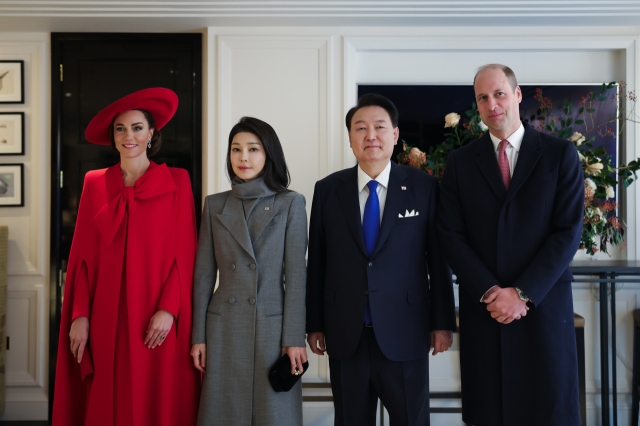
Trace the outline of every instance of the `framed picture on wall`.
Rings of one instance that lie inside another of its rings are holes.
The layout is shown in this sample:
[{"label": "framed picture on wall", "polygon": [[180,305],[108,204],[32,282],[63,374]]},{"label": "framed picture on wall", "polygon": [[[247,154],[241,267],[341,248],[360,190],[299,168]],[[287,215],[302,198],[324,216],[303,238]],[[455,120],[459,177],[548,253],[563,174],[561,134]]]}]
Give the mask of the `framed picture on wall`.
[{"label": "framed picture on wall", "polygon": [[0,61],[0,104],[9,103],[24,103],[24,61]]},{"label": "framed picture on wall", "polygon": [[24,206],[24,185],[23,164],[0,164],[0,207]]},{"label": "framed picture on wall", "polygon": [[0,112],[0,155],[20,155],[24,154],[24,148],[25,144],[24,139],[24,113],[20,112]]}]

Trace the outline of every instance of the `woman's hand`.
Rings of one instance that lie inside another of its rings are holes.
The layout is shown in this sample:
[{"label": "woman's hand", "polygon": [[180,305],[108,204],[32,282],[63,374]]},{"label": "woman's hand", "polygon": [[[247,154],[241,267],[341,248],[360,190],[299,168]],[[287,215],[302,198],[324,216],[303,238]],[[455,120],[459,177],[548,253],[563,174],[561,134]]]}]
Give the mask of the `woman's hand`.
[{"label": "woman's hand", "polygon": [[194,363],[195,368],[199,370],[200,372],[205,373],[206,361],[206,344],[202,343],[192,345],[191,353]]},{"label": "woman's hand", "polygon": [[144,343],[148,348],[152,349],[162,344],[167,335],[171,329],[174,321],[174,316],[169,312],[165,310],[158,310],[150,319]]},{"label": "woman's hand", "polygon": [[[288,354],[291,362],[291,374],[298,375],[302,374],[304,370],[302,364],[307,361],[307,356],[306,347],[288,347],[286,346],[282,348],[282,356],[286,353]],[[298,371],[296,373],[296,367]]]},{"label": "woman's hand", "polygon": [[70,349],[74,357],[79,364],[81,362],[88,339],[89,333],[89,321],[87,317],[78,317],[72,322],[69,334],[70,340]]}]

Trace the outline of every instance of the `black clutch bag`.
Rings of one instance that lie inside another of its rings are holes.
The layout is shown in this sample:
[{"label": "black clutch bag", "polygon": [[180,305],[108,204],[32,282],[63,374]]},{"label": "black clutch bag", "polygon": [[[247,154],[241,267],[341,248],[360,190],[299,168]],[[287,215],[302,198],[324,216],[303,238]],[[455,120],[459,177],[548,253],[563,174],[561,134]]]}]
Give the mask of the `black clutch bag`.
[{"label": "black clutch bag", "polygon": [[289,356],[285,353],[269,370],[268,378],[273,389],[277,392],[288,392],[296,383],[306,371],[309,365],[308,361],[303,363],[304,370],[299,375],[291,374],[291,364]]}]

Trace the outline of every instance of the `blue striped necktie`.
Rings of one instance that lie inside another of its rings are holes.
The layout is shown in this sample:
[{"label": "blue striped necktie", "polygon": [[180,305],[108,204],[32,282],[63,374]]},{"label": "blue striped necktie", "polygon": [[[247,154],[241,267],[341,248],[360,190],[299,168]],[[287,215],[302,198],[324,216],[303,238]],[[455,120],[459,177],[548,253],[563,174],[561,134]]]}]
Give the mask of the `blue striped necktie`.
[{"label": "blue striped necktie", "polygon": [[[380,226],[380,206],[378,196],[376,191],[378,186],[378,182],[374,180],[370,180],[367,184],[369,191],[369,195],[366,202],[363,215],[363,236],[366,249],[369,256],[372,254],[378,238]],[[364,320],[365,324],[371,324],[371,315],[368,297]]]}]

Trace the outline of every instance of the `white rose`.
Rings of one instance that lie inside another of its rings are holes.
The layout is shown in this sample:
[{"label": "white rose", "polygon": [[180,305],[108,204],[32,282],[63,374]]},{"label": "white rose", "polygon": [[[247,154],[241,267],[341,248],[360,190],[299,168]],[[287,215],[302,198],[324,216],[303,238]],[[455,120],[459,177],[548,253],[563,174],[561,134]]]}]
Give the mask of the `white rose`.
[{"label": "white rose", "polygon": [[606,197],[608,199],[612,198],[616,195],[615,194],[613,187],[609,185],[607,185],[606,187],[605,185]]},{"label": "white rose", "polygon": [[484,131],[486,131],[488,128],[485,123],[481,120],[480,120],[478,124],[480,128]]},{"label": "white rose", "polygon": [[575,146],[579,146],[587,139],[582,134],[578,132],[574,132],[572,136],[569,139],[570,141],[575,143],[577,145]]},{"label": "white rose", "polygon": [[585,163],[585,172],[588,174],[593,176],[597,176],[601,172],[603,168],[603,164],[598,159],[595,163],[589,164],[587,160]]},{"label": "white rose", "polygon": [[453,112],[448,114],[445,116],[445,128],[450,127],[455,127],[458,123],[460,121],[460,117],[461,116],[456,113]]},{"label": "white rose", "polygon": [[579,152],[578,151],[579,160],[581,163],[585,161],[585,159],[584,155]]},{"label": "white rose", "polygon": [[591,179],[587,178],[586,180],[585,178],[585,184],[589,187],[595,191],[597,187],[596,183]]}]

